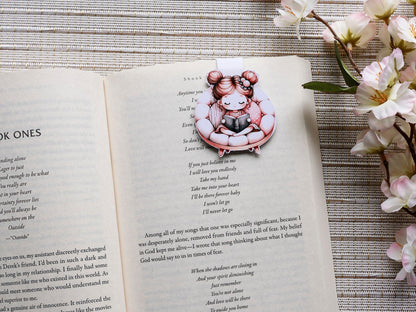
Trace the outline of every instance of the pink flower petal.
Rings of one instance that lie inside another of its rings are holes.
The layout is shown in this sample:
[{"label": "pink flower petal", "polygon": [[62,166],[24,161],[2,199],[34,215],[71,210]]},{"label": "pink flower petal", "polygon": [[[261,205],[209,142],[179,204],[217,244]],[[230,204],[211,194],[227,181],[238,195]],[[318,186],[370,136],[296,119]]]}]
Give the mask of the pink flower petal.
[{"label": "pink flower petal", "polygon": [[335,40],[333,35],[331,31],[327,28],[322,32],[322,34],[323,38],[326,42],[331,43]]},{"label": "pink flower petal", "polygon": [[[371,110],[375,107],[379,106],[380,105],[379,101],[374,100],[383,96],[384,96],[383,92],[377,90],[365,81],[364,80],[357,88],[357,90],[355,96],[357,100],[360,104],[356,109],[357,113],[359,114],[363,114]],[[381,119],[383,118],[379,118],[377,119]]]},{"label": "pink flower petal", "polygon": [[366,30],[362,32],[362,34],[359,40],[356,45],[362,48],[364,48],[367,46],[368,42],[372,40],[376,35],[376,24],[374,23],[369,23],[367,26]]},{"label": "pink flower petal", "polygon": [[412,272],[415,266],[415,250],[411,245],[407,244],[403,247],[402,254],[402,261],[403,267],[406,271],[407,272]]},{"label": "pink flower petal", "polygon": [[403,267],[398,273],[396,276],[395,280],[404,280],[406,278],[407,274],[406,270]]},{"label": "pink flower petal", "polygon": [[396,196],[404,200],[408,199],[412,193],[416,191],[416,184],[411,181],[407,176],[402,176],[392,182],[391,187],[391,193]]},{"label": "pink flower petal", "polygon": [[392,196],[390,191],[390,187],[387,182],[387,181],[383,179],[381,186],[381,190],[386,197],[390,197]]},{"label": "pink flower petal", "polygon": [[404,66],[404,64],[403,55],[400,49],[394,49],[390,56],[387,57],[388,62],[382,71],[379,80],[378,88],[376,89],[383,90],[384,90],[390,85],[398,78],[398,73],[396,72]]},{"label": "pink flower petal", "polygon": [[358,142],[350,151],[352,155],[354,155],[362,157],[368,154],[368,152],[369,152],[367,148],[364,144],[363,142]]},{"label": "pink flower petal", "polygon": [[306,3],[305,9],[304,16],[307,16],[314,8],[318,2],[318,0],[307,0]]},{"label": "pink flower petal", "polygon": [[391,100],[387,100],[387,101],[377,106],[372,109],[374,116],[378,119],[382,119],[393,116],[398,112],[399,107],[396,102]]},{"label": "pink flower petal", "polygon": [[398,244],[393,242],[387,251],[387,256],[392,259],[396,261],[401,261],[402,255],[402,247]]},{"label": "pink flower petal", "polygon": [[404,114],[408,113],[412,111],[416,103],[416,93],[415,91],[408,88],[410,84],[410,82],[406,82],[402,84],[401,85],[397,92],[397,96],[396,100],[395,100],[398,106],[397,112]]},{"label": "pink flower petal", "polygon": [[362,76],[363,82],[374,88],[378,88],[379,77],[382,71],[386,65],[388,58],[386,57],[380,62],[374,62],[367,66],[366,66],[362,72]]},{"label": "pink flower petal", "polygon": [[294,16],[290,14],[288,14],[284,11],[282,10],[278,10],[280,14],[280,15],[274,18],[274,23],[276,27],[287,27],[293,25],[297,22],[298,19]]},{"label": "pink flower petal", "polygon": [[415,271],[412,271],[407,274],[407,283],[411,286],[416,286],[416,276],[414,272]]},{"label": "pink flower petal", "polygon": [[407,201],[407,206],[410,208],[414,208],[412,207],[416,206],[416,191],[414,191],[409,197]]},{"label": "pink flower petal", "polygon": [[408,229],[404,228],[398,231],[395,236],[396,242],[403,246],[407,243],[407,230]]},{"label": "pink flower petal", "polygon": [[381,207],[383,211],[388,213],[395,212],[399,210],[403,207],[403,203],[399,198],[395,197],[390,197],[381,204]]},{"label": "pink flower petal", "polygon": [[404,65],[403,53],[402,52],[400,48],[395,48],[397,49],[394,49],[391,55],[391,57],[393,57],[395,61],[395,66],[397,70],[401,70]]},{"label": "pink flower petal", "polygon": [[364,9],[365,13],[373,19],[382,19],[380,20],[387,18],[391,16],[399,4],[401,0],[366,0],[364,3]]},{"label": "pink flower petal", "polygon": [[281,2],[284,7],[286,7],[290,8],[294,15],[299,16],[300,16],[300,14],[305,8],[305,2],[307,1],[289,0],[282,0]]},{"label": "pink flower petal", "polygon": [[415,224],[411,224],[406,230],[407,236],[407,243],[412,244],[416,239],[416,226]]},{"label": "pink flower petal", "polygon": [[404,17],[399,17],[394,20],[394,24],[392,26],[392,30],[396,33],[399,38],[406,42],[410,42],[414,43],[415,42],[415,38],[412,31],[413,27],[414,20],[408,20]]},{"label": "pink flower petal", "polygon": [[352,33],[357,34],[362,32],[366,27],[369,23],[371,19],[365,14],[362,12],[358,12],[360,13],[353,13],[346,17],[345,20]]}]

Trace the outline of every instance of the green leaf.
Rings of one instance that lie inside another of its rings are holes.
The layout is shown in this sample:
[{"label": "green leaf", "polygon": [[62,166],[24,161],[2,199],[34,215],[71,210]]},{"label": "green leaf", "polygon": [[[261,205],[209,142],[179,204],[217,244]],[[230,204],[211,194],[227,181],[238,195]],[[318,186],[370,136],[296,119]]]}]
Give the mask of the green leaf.
[{"label": "green leaf", "polygon": [[305,89],[309,89],[317,91],[319,91],[327,93],[342,93],[355,94],[356,92],[357,86],[355,86],[345,87],[330,83],[323,82],[317,81],[312,81],[302,85]]},{"label": "green leaf", "polygon": [[354,77],[348,69],[343,62],[340,57],[338,48],[337,43],[338,45],[337,41],[334,41],[334,48],[337,61],[338,64],[343,76],[345,83],[350,87],[359,85],[359,81]]}]

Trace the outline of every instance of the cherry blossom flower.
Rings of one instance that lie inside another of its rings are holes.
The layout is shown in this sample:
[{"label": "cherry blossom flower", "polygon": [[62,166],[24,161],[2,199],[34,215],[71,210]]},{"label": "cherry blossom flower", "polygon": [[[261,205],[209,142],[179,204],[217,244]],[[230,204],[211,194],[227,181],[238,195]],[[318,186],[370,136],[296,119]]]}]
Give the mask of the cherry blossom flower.
[{"label": "cherry blossom flower", "polygon": [[416,103],[416,93],[408,88],[410,84],[409,82],[402,83],[397,83],[393,86],[384,90],[378,90],[372,87],[365,82],[363,82],[358,87],[355,97],[360,104],[354,111],[357,115],[372,111],[375,117],[380,120],[385,118],[394,116],[398,113],[405,114],[410,113]]},{"label": "cherry blossom flower", "polygon": [[300,39],[299,28],[300,22],[306,18],[311,12],[318,1],[319,0],[282,0],[281,3],[284,10],[279,9],[278,11],[280,15],[274,18],[274,24],[278,27],[287,27],[292,25],[296,25],[296,31],[298,39]]},{"label": "cherry blossom flower", "polygon": [[393,141],[397,136],[397,132],[395,129],[391,129],[384,131],[375,131],[368,129],[360,132],[357,138],[357,142],[355,146],[351,150],[351,154],[359,156],[363,156],[367,154],[376,154],[381,152],[385,150]]},{"label": "cherry blossom flower", "polygon": [[390,55],[383,58],[381,62],[377,61],[372,63],[364,68],[362,73],[363,81],[375,89],[380,90],[384,90],[388,87],[393,86],[399,78],[399,74],[398,72],[404,65],[403,55],[400,49],[394,49]]},{"label": "cherry blossom flower", "polygon": [[[356,98],[360,104],[355,110],[355,114],[362,114],[371,111],[376,119],[381,120],[388,118],[387,124],[393,121],[392,117],[399,113],[406,114],[411,112],[416,102],[416,93],[408,89],[410,82],[399,83],[399,71],[404,65],[403,55],[400,49],[396,49],[388,56],[383,58],[381,62],[374,62],[365,68],[362,73],[363,82],[357,87]],[[378,127],[374,120],[370,120],[374,123],[374,127]]]},{"label": "cherry blossom flower", "polygon": [[364,10],[365,12],[371,19],[376,20],[387,20],[394,12],[400,3],[400,0],[366,0],[364,4]]},{"label": "cherry blossom flower", "polygon": [[411,43],[416,44],[416,17],[412,18],[408,20],[404,17],[400,16],[396,16],[392,21],[392,25],[389,25],[389,32],[395,32],[399,38],[407,42]]},{"label": "cherry blossom flower", "polygon": [[363,71],[363,82],[359,85],[355,96],[360,105],[355,110],[355,114],[363,114],[371,111],[377,120],[382,120],[390,117],[389,121],[392,121],[391,117],[395,116],[397,113],[404,114],[411,113],[416,103],[416,93],[409,89],[410,82],[399,83],[399,71],[404,65],[403,56],[400,49],[395,49],[389,56],[384,58],[381,62],[374,62],[368,66]]},{"label": "cherry blossom flower", "polygon": [[384,24],[381,28],[379,34],[379,38],[385,46],[382,50],[381,48],[379,55],[382,57],[391,54],[394,49],[398,48],[401,50],[405,60],[409,63],[414,60],[416,60],[416,44],[402,40],[398,35],[398,24],[397,20],[398,16],[394,16],[391,20],[388,26]]},{"label": "cherry blossom flower", "polygon": [[387,251],[388,257],[398,262],[402,263],[403,267],[396,276],[396,280],[402,280],[407,279],[407,283],[412,286],[416,286],[416,276],[414,272],[415,263],[416,257],[416,226],[414,224],[405,229],[402,229],[396,233],[396,242],[392,244]]},{"label": "cherry blossom flower", "polygon": [[[363,13],[354,13],[346,17],[345,20],[335,22],[330,25],[337,35],[347,46],[350,50],[354,47],[357,46],[362,48],[366,47],[368,42],[374,38],[376,34],[376,27],[375,23],[370,23],[371,19]],[[324,40],[330,43],[334,42],[334,36],[328,28],[323,31],[323,36]]]},{"label": "cherry blossom flower", "polygon": [[394,180],[393,181],[390,186],[390,194],[389,198],[382,203],[381,206],[382,210],[389,213],[398,211],[403,207],[411,209],[416,205],[416,174],[410,180],[408,176],[402,176]]}]

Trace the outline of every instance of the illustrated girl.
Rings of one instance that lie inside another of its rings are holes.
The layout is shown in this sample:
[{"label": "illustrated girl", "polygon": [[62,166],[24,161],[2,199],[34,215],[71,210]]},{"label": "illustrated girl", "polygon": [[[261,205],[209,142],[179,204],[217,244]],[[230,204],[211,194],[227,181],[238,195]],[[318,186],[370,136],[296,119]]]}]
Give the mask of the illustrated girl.
[{"label": "illustrated girl", "polygon": [[[253,87],[258,81],[257,75],[252,71],[248,70],[239,75],[223,77],[222,72],[215,70],[209,73],[207,79],[208,83],[213,86],[212,93],[217,102],[217,106],[213,107],[211,114],[211,121],[219,124],[214,126],[216,126],[216,133],[220,132],[232,136],[239,136],[248,134],[254,129],[258,131],[261,118],[260,110],[255,102],[251,100],[253,93]],[[221,121],[219,122],[219,116],[221,116]]]},{"label": "illustrated girl", "polygon": [[260,154],[260,145],[264,144],[271,136],[275,127],[275,114],[273,106],[270,100],[264,92],[255,86],[258,80],[256,73],[250,70],[244,71],[241,75],[225,76],[218,70],[212,70],[207,77],[207,81],[210,87],[204,91],[198,100],[195,109],[195,119],[198,132],[203,140],[210,145],[218,149],[219,157],[231,151],[238,151],[249,150]]}]

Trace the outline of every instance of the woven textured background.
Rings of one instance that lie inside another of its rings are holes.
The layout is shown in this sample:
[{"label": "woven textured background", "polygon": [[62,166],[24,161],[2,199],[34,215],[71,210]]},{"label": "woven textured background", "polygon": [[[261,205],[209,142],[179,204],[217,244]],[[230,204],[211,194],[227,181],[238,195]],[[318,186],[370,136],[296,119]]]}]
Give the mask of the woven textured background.
[{"label": "woven textured background", "polygon": [[[323,43],[320,34],[324,27],[316,22],[308,21],[301,25],[302,42],[297,40],[293,28],[277,30],[272,21],[279,1],[164,1],[44,0],[0,0],[0,70],[18,70],[28,68],[65,67],[95,71],[103,74],[137,66],[229,56],[276,56],[296,54],[311,61],[314,79],[341,83],[331,46]],[[386,257],[385,251],[393,240],[395,232],[400,228],[409,225],[413,220],[403,213],[389,215],[381,212],[380,205],[383,197],[379,189],[381,178],[378,158],[358,158],[351,156],[349,150],[354,145],[356,136],[365,123],[364,118],[355,118],[352,113],[355,102],[351,96],[331,96],[315,94],[316,102],[326,191],[338,297],[341,311],[416,311],[415,289],[393,279],[401,266]],[[362,0],[328,1],[321,0],[315,11],[329,21],[339,20],[344,15],[362,10]],[[356,54],[358,64],[361,69],[376,57],[379,44],[374,42],[367,49]],[[411,8],[405,5],[400,14],[412,14]]]}]

